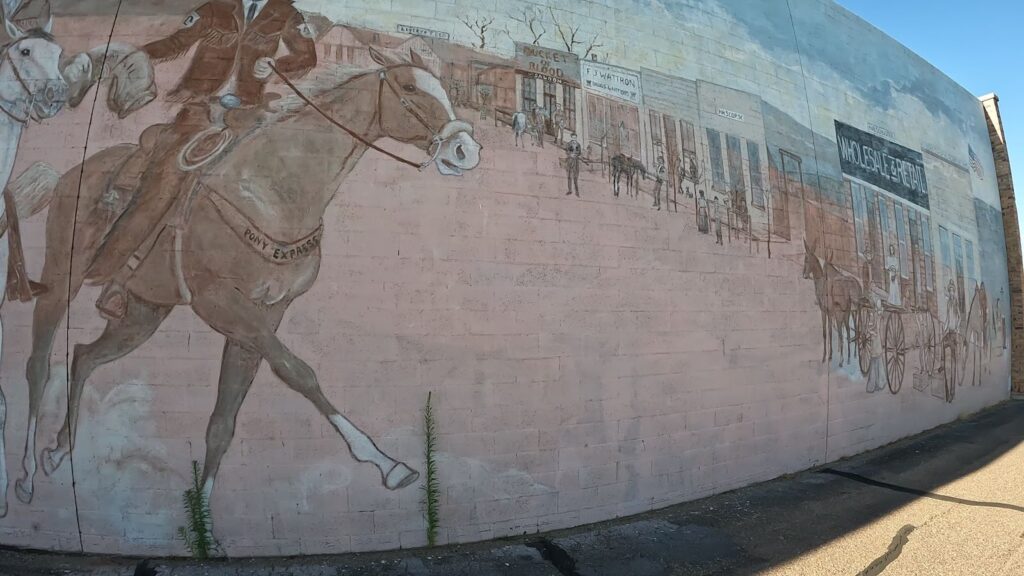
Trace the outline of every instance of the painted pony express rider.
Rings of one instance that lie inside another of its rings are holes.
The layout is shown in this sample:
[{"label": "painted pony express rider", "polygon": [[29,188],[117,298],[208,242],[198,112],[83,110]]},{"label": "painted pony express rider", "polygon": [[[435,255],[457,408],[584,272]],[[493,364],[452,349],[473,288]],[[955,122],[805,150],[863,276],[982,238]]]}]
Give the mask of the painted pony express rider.
[{"label": "painted pony express rider", "polygon": [[[178,198],[191,193],[195,183],[189,171],[217,156],[235,132],[252,123],[265,103],[265,89],[274,69],[292,80],[305,74],[317,64],[313,32],[290,0],[210,0],[191,13],[171,36],[145,45],[143,50],[155,64],[180,58],[198,44],[193,59],[179,84],[168,95],[169,100],[185,103],[172,124],[149,128],[140,139],[141,146],[114,180],[113,194],[127,201],[127,206],[108,232],[86,274],[89,283],[106,285],[96,305],[106,317],[123,318],[127,303],[126,283],[164,230],[163,222]],[[288,53],[275,59],[282,46]]]}]

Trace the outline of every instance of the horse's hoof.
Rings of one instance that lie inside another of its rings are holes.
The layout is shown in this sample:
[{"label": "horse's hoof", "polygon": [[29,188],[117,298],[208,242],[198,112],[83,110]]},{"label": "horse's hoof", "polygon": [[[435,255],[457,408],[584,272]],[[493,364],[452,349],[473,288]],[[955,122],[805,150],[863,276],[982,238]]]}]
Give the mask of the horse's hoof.
[{"label": "horse's hoof", "polygon": [[407,487],[418,479],[419,473],[403,463],[399,462],[386,474],[384,481],[385,487],[391,490],[396,490]]},{"label": "horse's hoof", "polygon": [[31,504],[33,497],[33,491],[31,487],[25,488],[24,480],[18,479],[15,484],[15,493],[19,501],[20,501],[24,504]]},{"label": "horse's hoof", "polygon": [[64,457],[55,460],[54,455],[57,450],[48,448],[43,450],[42,455],[42,469],[45,475],[49,476],[61,466]]}]

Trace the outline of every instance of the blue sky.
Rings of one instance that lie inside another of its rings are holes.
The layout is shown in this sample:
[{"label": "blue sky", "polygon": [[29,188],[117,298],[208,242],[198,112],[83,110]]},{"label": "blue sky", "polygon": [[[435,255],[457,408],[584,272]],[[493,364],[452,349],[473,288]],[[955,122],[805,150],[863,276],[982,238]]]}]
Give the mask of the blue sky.
[{"label": "blue sky", "polygon": [[841,4],[911,49],[977,96],[993,92],[999,95],[1001,110],[1019,197],[1024,188],[1024,76],[1020,60],[1024,52],[1024,4],[1019,0],[988,0],[983,11],[962,0],[836,0]]}]

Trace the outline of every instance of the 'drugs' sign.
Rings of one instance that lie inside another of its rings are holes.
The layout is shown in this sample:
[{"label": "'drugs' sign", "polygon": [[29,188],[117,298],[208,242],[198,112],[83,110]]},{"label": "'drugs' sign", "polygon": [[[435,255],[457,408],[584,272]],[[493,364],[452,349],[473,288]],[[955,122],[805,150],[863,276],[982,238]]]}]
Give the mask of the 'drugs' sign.
[{"label": "'drugs' sign", "polygon": [[642,103],[641,78],[638,72],[597,62],[583,60],[581,64],[581,74],[584,88],[589,91],[631,102],[639,107]]},{"label": "'drugs' sign", "polygon": [[835,123],[842,172],[883,189],[924,208],[929,209],[928,189],[926,180],[922,154],[878,136],[836,121]]}]

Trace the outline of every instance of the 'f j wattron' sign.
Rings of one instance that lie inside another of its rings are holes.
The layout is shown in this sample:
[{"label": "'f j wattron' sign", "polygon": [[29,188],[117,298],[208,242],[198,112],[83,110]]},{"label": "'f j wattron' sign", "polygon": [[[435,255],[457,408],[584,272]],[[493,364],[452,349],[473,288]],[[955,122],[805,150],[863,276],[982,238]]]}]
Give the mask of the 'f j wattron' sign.
[{"label": "'f j wattron' sign", "polygon": [[867,182],[926,209],[929,208],[928,190],[922,154],[878,136],[835,121],[836,132],[842,172],[846,174]]}]

